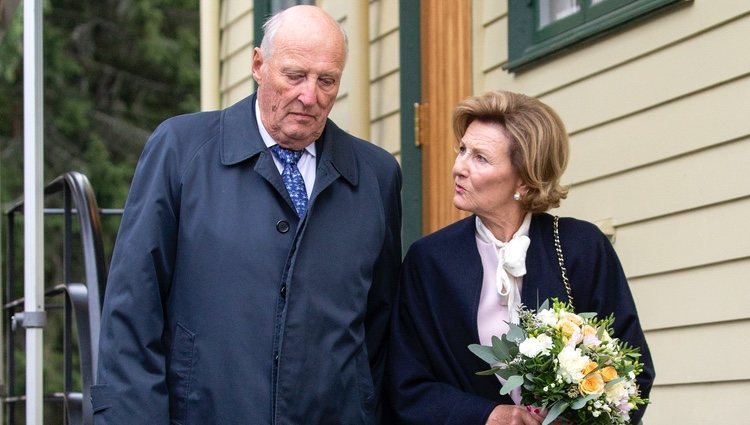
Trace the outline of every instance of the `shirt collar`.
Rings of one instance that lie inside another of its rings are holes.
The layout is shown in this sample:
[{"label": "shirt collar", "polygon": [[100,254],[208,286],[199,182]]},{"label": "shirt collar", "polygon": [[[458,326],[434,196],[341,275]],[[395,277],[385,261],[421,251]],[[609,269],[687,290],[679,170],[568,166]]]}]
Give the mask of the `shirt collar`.
[{"label": "shirt collar", "polygon": [[[261,121],[260,110],[257,98],[256,96],[255,103],[255,115],[258,126],[259,132],[264,143],[268,148],[278,144],[268,132]],[[313,142],[306,147],[305,150],[308,153],[313,157],[316,157],[316,143]]]}]

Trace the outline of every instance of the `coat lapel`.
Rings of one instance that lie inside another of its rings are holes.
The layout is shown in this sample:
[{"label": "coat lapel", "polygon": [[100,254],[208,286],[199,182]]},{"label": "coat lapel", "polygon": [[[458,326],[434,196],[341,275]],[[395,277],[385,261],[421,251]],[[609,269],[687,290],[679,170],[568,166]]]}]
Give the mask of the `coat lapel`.
[{"label": "coat lapel", "polygon": [[316,178],[311,197],[311,204],[319,193],[323,191],[338,178],[342,177],[353,186],[357,186],[358,182],[358,166],[351,137],[338,128],[331,120],[328,119],[324,133],[316,143],[316,149],[319,153],[320,157],[316,174]]},{"label": "coat lapel", "polygon": [[475,215],[460,221],[456,229],[457,233],[455,238],[448,239],[457,241],[450,251],[444,253],[444,265],[448,267],[452,266],[446,279],[447,282],[462,282],[462,285],[455,285],[456,291],[452,295],[457,298],[451,301],[458,305],[469,305],[471,309],[460,309],[461,321],[466,324],[466,328],[471,332],[472,341],[479,341],[477,325],[477,316],[483,280],[483,267],[475,239]]}]

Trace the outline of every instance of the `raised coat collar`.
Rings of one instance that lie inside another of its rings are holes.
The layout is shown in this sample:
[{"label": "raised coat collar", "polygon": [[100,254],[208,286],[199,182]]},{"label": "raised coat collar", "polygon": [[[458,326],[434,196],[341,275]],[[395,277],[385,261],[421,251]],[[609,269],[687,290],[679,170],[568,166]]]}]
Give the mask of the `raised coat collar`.
[{"label": "raised coat collar", "polygon": [[[220,127],[221,155],[222,165],[231,166],[246,160],[266,150],[266,147],[261,138],[255,116],[255,101],[257,94],[253,94],[222,111]],[[329,119],[326,124],[323,135],[315,144],[320,156],[319,170],[330,163],[337,172],[353,186],[358,185],[357,161],[355,156],[352,137],[341,130]]]}]

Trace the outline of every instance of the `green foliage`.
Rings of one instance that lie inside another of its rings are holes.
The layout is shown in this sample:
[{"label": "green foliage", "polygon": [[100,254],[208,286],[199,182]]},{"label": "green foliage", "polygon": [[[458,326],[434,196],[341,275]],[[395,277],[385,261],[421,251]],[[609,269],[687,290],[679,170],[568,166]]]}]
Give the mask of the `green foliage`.
[{"label": "green foliage", "polygon": [[[47,181],[68,170],[77,169],[89,175],[101,206],[122,207],[137,158],[148,135],[158,123],[169,116],[198,110],[199,104],[198,0],[107,0],[103,1],[53,0],[47,3],[44,16],[44,109],[45,177]],[[0,141],[2,145],[2,202],[21,196],[21,180],[16,178],[22,167],[22,19],[20,6],[18,14],[0,43],[0,97],[5,100],[0,105]]]},{"label": "green foliage", "polygon": [[[158,123],[170,116],[195,111],[199,108],[199,23],[198,0],[45,0],[43,37],[44,99],[44,178],[46,183],[64,172],[75,170],[86,174],[93,185],[99,206],[103,208],[119,208],[123,207],[138,157],[149,134]],[[0,192],[0,201],[4,206],[23,195],[23,1],[15,17],[0,40]],[[45,392],[62,391],[62,335],[60,312],[49,315],[49,324],[45,329]],[[45,278],[48,289],[62,281],[61,220],[57,217],[45,217]],[[104,217],[103,224],[105,255],[108,259],[120,219]],[[23,391],[23,363],[22,350],[16,353],[18,375],[16,393]],[[22,241],[16,241],[16,274],[22,276]],[[16,296],[22,295],[22,278],[16,278]],[[22,239],[22,217],[16,225],[17,239]],[[79,270],[72,279],[80,279],[80,259],[73,259]],[[61,303],[60,297],[47,303]],[[81,386],[75,376],[74,387]],[[23,339],[22,332],[15,339]],[[50,422],[59,422],[59,416]]]}]

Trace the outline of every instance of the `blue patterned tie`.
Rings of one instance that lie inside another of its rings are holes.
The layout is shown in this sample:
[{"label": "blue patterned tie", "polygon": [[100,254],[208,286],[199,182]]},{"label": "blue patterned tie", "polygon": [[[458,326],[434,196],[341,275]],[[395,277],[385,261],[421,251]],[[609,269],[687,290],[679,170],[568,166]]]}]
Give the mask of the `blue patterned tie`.
[{"label": "blue patterned tie", "polygon": [[270,148],[276,156],[284,165],[282,174],[282,178],[299,217],[302,217],[305,213],[306,207],[308,200],[305,184],[302,176],[297,166],[297,163],[303,154],[302,150],[296,151],[283,148],[278,145],[275,145]]}]

